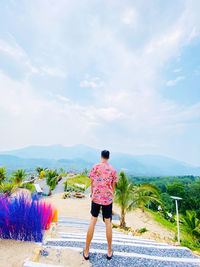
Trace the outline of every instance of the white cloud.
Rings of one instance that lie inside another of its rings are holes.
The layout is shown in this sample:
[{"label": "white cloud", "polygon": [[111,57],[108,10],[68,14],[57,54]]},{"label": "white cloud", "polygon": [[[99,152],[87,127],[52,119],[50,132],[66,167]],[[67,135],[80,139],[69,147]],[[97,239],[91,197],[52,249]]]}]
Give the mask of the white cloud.
[{"label": "white cloud", "polygon": [[53,68],[48,66],[45,66],[41,67],[41,72],[42,74],[46,74],[52,76],[54,76],[62,78],[66,78],[67,74],[65,71],[58,68]]},{"label": "white cloud", "polygon": [[18,46],[18,44],[14,42],[14,44],[10,44],[4,40],[0,39],[0,51],[9,55],[16,58],[26,57],[26,53],[21,49],[22,48]]},{"label": "white cloud", "polygon": [[65,102],[70,102],[70,99],[62,95],[58,94],[57,94],[54,96],[58,98],[56,99],[58,99]]},{"label": "white cloud", "polygon": [[173,72],[175,73],[178,73],[182,71],[182,68],[177,68],[176,70],[175,68]]},{"label": "white cloud", "polygon": [[138,19],[138,15],[135,9],[134,8],[130,8],[128,9],[124,12],[124,13],[122,17],[122,22],[125,24],[131,26],[129,27],[133,27],[136,28],[137,26]]},{"label": "white cloud", "polygon": [[100,80],[100,78],[99,77],[89,78],[88,73],[86,76],[86,79],[80,82],[80,87],[85,87],[98,88],[104,86],[104,82]]},{"label": "white cloud", "polygon": [[174,86],[179,82],[182,80],[186,79],[185,78],[184,76],[178,76],[177,78],[173,80],[169,80],[167,83],[167,86]]}]

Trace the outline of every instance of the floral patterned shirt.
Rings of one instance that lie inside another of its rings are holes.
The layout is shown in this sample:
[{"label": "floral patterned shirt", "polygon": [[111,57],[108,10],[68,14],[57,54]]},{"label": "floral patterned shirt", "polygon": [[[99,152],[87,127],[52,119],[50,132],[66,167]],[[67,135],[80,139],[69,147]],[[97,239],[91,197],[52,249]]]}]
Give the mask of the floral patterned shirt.
[{"label": "floral patterned shirt", "polygon": [[90,178],[93,182],[93,188],[92,201],[98,204],[103,205],[108,205],[112,203],[113,201],[113,193],[112,182],[116,183],[118,180],[117,174],[115,169],[112,167],[106,162],[102,162],[93,166],[89,175]]}]

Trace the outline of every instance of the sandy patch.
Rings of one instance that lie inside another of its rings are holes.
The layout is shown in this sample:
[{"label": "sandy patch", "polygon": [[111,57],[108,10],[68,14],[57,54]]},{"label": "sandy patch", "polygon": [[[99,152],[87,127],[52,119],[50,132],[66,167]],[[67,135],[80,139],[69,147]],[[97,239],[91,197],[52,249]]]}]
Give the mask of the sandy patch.
[{"label": "sandy patch", "polygon": [[25,260],[33,260],[34,255],[34,251],[37,246],[35,243],[30,242],[26,242],[11,240],[0,240],[0,266],[3,267],[22,267],[23,264]]},{"label": "sandy patch", "polygon": [[85,261],[81,253],[75,251],[71,249],[67,249],[63,248],[59,249],[51,248],[46,248],[42,254],[46,255],[47,256],[40,255],[39,260],[40,263],[50,264],[67,266],[68,267],[77,267],[79,266],[88,267],[92,265],[87,261]]},{"label": "sandy patch", "polygon": [[86,198],[80,199],[74,199],[70,198],[64,199],[62,198],[63,194],[64,193],[59,193],[51,196],[46,199],[51,202],[58,210],[58,215],[59,217],[63,216],[77,218],[86,219],[90,219],[91,217],[90,213],[91,201],[89,195],[86,195]]},{"label": "sandy patch", "polygon": [[[174,232],[169,230],[157,222],[153,219],[153,215],[147,212],[142,212],[142,210],[138,209],[126,214],[126,222],[127,226],[132,228],[134,230],[138,229],[145,228],[149,231],[144,233],[143,232],[142,236],[148,238],[146,237],[153,238],[160,238],[165,240],[169,240],[169,239],[173,240],[174,238]],[[120,208],[116,205],[114,205],[114,211],[120,214]]]}]

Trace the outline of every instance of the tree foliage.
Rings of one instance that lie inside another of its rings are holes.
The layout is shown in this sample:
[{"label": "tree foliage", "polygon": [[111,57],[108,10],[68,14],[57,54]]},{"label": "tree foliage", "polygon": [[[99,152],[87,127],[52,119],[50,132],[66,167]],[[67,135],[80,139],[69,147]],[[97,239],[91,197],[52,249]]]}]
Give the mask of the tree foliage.
[{"label": "tree foliage", "polygon": [[184,216],[182,216],[183,224],[187,232],[193,236],[194,237],[200,238],[200,220],[197,218],[196,213],[195,211],[186,211],[186,215]]},{"label": "tree foliage", "polygon": [[6,171],[5,167],[0,167],[0,184],[6,180]]},{"label": "tree foliage", "polygon": [[[176,210],[175,201],[170,198],[171,195],[180,196],[183,199],[179,203],[179,212],[186,216],[186,210],[195,210],[197,216],[200,220],[200,177],[196,176],[188,175],[186,176],[156,176],[158,177],[153,176],[145,177],[129,176],[130,181],[134,183],[135,186],[141,185],[145,183],[149,183],[153,185],[157,186],[161,194],[160,197],[164,204],[166,210],[175,214]],[[152,201],[149,206],[152,210],[157,210],[157,206]]]},{"label": "tree foliage", "polygon": [[20,169],[18,170],[15,172],[14,172],[12,176],[14,176],[10,179],[14,182],[13,183],[18,185],[19,187],[23,181],[24,179],[25,181],[26,175],[27,177],[26,170]]},{"label": "tree foliage", "polygon": [[48,170],[47,174],[46,175],[46,183],[49,187],[49,191],[48,195],[50,196],[51,195],[53,190],[55,189],[57,182],[57,170]]}]

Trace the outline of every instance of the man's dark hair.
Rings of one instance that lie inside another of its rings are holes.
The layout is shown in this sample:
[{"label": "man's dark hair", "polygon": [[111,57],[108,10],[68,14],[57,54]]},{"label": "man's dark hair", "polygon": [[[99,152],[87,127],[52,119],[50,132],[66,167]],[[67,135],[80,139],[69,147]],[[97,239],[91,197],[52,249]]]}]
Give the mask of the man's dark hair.
[{"label": "man's dark hair", "polygon": [[107,150],[103,150],[101,153],[102,158],[107,159],[109,159],[110,155],[110,152]]}]

